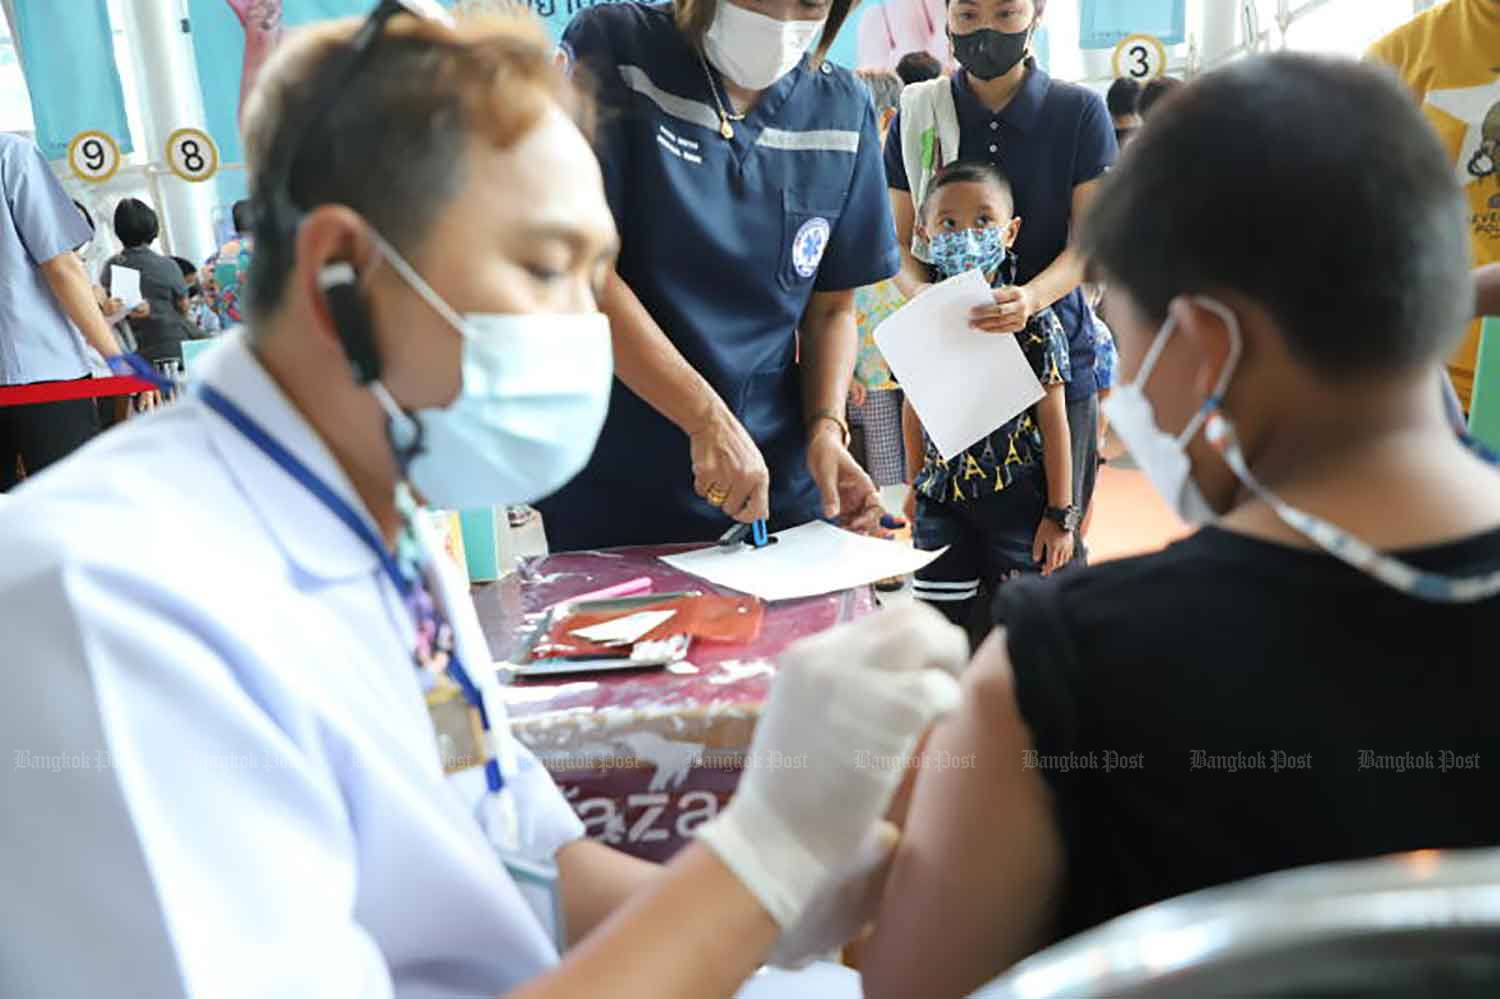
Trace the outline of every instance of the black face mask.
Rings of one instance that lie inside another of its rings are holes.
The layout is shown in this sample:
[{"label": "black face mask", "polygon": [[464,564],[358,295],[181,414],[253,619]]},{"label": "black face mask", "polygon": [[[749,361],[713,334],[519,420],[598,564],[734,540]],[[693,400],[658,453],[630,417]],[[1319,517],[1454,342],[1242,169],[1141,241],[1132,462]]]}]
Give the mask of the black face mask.
[{"label": "black face mask", "polygon": [[957,61],[976,78],[986,81],[995,79],[1011,71],[1024,57],[1031,35],[1031,30],[1011,33],[986,28],[960,35],[950,35]]}]

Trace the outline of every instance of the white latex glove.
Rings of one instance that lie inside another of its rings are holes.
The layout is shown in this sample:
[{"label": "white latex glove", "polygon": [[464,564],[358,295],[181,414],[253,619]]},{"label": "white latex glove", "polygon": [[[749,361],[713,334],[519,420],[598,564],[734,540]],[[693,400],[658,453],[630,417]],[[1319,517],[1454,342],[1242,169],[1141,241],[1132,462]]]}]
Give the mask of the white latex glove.
[{"label": "white latex glove", "polygon": [[967,637],[933,610],[919,604],[887,611],[800,642],[782,655],[768,705],[759,723],[737,792],[721,816],[700,828],[698,835],[755,895],[783,929],[793,927],[812,901],[851,860],[878,819],[885,813],[906,770],[889,762],[910,754],[919,736],[934,720],[957,705],[960,695],[956,675],[968,658]]},{"label": "white latex glove", "polygon": [[888,821],[878,820],[848,865],[832,877],[809,903],[796,923],[782,934],[767,960],[767,964],[788,969],[799,969],[818,959],[838,960],[837,952],[874,920],[900,837],[898,828]]}]

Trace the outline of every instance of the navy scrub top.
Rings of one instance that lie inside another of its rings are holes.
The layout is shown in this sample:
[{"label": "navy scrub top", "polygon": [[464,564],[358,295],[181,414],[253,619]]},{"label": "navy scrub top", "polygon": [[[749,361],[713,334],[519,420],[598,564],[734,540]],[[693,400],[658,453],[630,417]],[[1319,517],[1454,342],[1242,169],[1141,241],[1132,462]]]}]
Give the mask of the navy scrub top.
[{"label": "navy scrub top", "polygon": [[[974,94],[963,71],[954,75],[951,81],[960,129],[959,159],[990,163],[1000,168],[1011,181],[1021,227],[1016,244],[1018,282],[1027,283],[1052,264],[1068,245],[1074,187],[1101,177],[1119,156],[1112,120],[1102,99],[1086,87],[1055,80],[1028,59],[1029,70],[1020,90],[1003,110],[992,113]],[[1094,330],[1081,288],[1077,288],[1051,306],[1068,336],[1072,372],[1066,395],[1070,402],[1096,394]],[[902,155],[901,116],[896,115],[886,141],[885,164],[891,188],[911,190]]]},{"label": "navy scrub top", "polygon": [[[851,72],[831,65],[801,66],[771,86],[728,142],[720,135],[720,121],[704,66],[674,23],[672,6],[617,3],[581,11],[564,34],[563,51],[601,104],[597,146],[609,202],[623,242],[617,271],[688,362],[710,383],[759,446],[771,474],[772,529],[819,518],[822,502],[806,468],[805,427],[794,332],[813,292],[851,289],[893,276],[900,266],[878,131],[870,99]],[[728,516],[695,495],[688,437],[617,380],[602,437],[586,470],[542,507],[550,546],[556,551],[714,539],[732,524]]]}]

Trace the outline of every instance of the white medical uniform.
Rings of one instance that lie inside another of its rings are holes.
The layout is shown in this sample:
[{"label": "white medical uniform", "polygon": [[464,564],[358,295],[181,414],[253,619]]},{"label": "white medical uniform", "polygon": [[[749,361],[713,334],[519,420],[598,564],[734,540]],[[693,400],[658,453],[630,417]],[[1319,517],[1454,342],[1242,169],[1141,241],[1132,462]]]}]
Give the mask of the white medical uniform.
[{"label": "white medical uniform", "polygon": [[[0,511],[0,729],[9,758],[0,767],[0,996],[291,997],[494,996],[555,964],[555,947],[487,843],[474,817],[483,777],[474,770],[464,788],[445,780],[411,655],[415,637],[410,616],[371,550],[313,496],[216,413],[191,397],[158,414],[112,431],[26,485]],[[361,511],[363,507],[334,458],[238,338],[231,338],[202,362],[202,376]],[[583,829],[535,757],[518,746],[518,771],[509,777],[522,819],[523,849],[549,856]],[[433,552],[461,655],[478,681],[494,683],[485,642],[458,570]]]}]

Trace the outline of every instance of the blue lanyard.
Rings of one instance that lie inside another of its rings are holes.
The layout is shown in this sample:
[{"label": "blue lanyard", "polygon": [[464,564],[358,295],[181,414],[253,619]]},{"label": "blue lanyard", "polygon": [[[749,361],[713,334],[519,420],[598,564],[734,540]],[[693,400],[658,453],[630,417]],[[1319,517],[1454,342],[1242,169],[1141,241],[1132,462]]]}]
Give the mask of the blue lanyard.
[{"label": "blue lanyard", "polygon": [[[199,394],[204,403],[218,414],[317,499],[377,555],[386,574],[404,600],[411,595],[412,585],[401,572],[396,560],[368,522],[325,482],[246,413],[212,386],[203,385]],[[447,672],[460,689],[467,703],[479,712],[483,730],[487,736],[491,733],[490,721],[480,692],[469,676],[455,648],[450,651]],[[485,771],[489,792],[498,793],[505,784],[493,751],[488,750]]]}]

